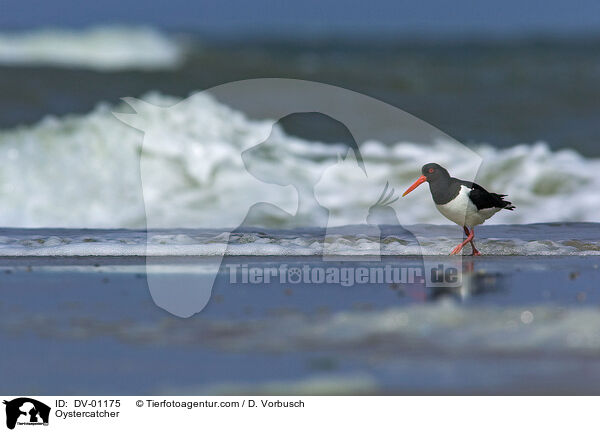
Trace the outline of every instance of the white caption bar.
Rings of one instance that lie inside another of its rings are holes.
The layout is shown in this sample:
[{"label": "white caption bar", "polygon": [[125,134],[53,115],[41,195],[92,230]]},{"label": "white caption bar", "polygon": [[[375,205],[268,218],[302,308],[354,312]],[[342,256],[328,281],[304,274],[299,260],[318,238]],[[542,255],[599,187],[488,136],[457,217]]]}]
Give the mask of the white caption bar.
[{"label": "white caption bar", "polygon": [[[295,431],[330,430],[359,431],[400,429],[409,431],[428,430],[472,431],[543,430],[597,430],[596,408],[600,399],[596,397],[410,397],[388,396],[345,397],[305,396],[289,397],[265,396],[175,397],[165,396],[91,397],[3,396],[2,419],[5,426],[16,431],[97,431],[167,430],[204,430],[226,430]],[[46,425],[41,429],[32,427]]]}]

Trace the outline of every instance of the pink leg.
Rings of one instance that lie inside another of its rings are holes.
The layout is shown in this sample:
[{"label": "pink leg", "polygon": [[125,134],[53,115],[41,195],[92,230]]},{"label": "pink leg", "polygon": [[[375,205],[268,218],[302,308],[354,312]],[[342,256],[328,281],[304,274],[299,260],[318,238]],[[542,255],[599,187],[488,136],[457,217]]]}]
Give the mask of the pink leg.
[{"label": "pink leg", "polygon": [[[475,256],[480,256],[481,254],[475,247],[473,239],[470,242],[470,243],[472,247],[472,255]],[[463,227],[468,237],[469,235],[469,231],[467,227]],[[472,238],[474,238],[474,230],[472,227],[471,231],[472,235]]]},{"label": "pink leg", "polygon": [[474,239],[474,230],[473,228],[470,232],[469,229],[465,226],[463,226],[464,231],[467,236],[467,239],[453,250],[451,254],[452,255],[459,253],[466,244],[469,243],[471,244],[473,250],[472,255],[476,256],[480,256],[481,254],[476,248],[474,244],[473,237]]},{"label": "pink leg", "polygon": [[463,227],[464,230],[467,235],[467,239],[452,250],[451,255],[455,255],[461,252],[464,246],[468,243],[472,241],[474,234],[474,232],[469,232],[469,231],[466,227],[467,226]]}]

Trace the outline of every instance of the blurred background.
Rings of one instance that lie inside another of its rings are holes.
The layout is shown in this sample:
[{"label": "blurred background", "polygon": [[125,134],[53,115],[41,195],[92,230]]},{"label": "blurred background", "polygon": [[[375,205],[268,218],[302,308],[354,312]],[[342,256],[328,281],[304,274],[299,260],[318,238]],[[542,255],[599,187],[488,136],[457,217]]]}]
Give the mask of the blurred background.
[{"label": "blurred background", "polygon": [[[491,223],[570,222],[595,221],[600,217],[599,180],[595,174],[600,167],[597,138],[600,134],[600,4],[594,0],[505,1],[500,3],[457,0],[450,6],[442,0],[415,2],[386,0],[341,2],[309,0],[301,2],[253,1],[209,2],[108,0],[97,4],[60,0],[51,2],[0,0],[0,157],[10,161],[0,175],[0,199],[4,204],[0,226],[141,227],[144,220],[137,166],[142,136],[125,130],[110,112],[123,110],[119,98],[130,96],[152,99],[153,104],[169,106],[197,91],[235,80],[270,77],[305,79],[335,85],[369,95],[411,113],[479,152],[484,161],[477,181],[509,194],[521,211],[497,215]],[[412,181],[421,164],[432,161],[430,152],[415,158],[418,143],[405,143],[392,149],[384,142],[386,156],[365,154],[378,160],[389,181],[398,187]],[[222,103],[195,103],[188,114],[214,123],[217,137],[189,127],[188,135],[210,152],[218,140],[231,144],[231,124],[218,118]],[[219,189],[191,171],[173,182],[185,183],[192,177],[185,194],[198,194],[198,183],[220,195],[238,193]],[[460,176],[462,163],[453,150],[436,150],[437,161],[448,166],[453,174]],[[434,212],[406,213],[403,223],[446,223]],[[286,132],[306,139],[306,156],[319,133]],[[205,160],[212,171],[228,175],[217,162]],[[423,194],[406,199],[412,206],[429,198]],[[202,208],[211,196],[194,198],[194,206]],[[245,131],[256,129],[255,118],[240,126]],[[154,119],[171,131],[168,119]],[[323,221],[306,218],[306,225],[317,225]],[[111,191],[101,198],[98,191]],[[163,196],[179,193],[161,191]]]},{"label": "blurred background", "polygon": [[152,89],[178,97],[228,81],[257,77],[289,77],[320,81],[360,91],[397,106],[429,122],[463,142],[485,142],[499,147],[544,140],[553,148],[572,147],[589,156],[598,156],[596,138],[600,131],[598,115],[600,60],[600,4],[592,0],[570,2],[565,0],[484,2],[457,0],[450,6],[442,0],[416,2],[387,0],[338,2],[310,0],[301,2],[254,1],[198,2],[156,0],[146,4],[130,0],[109,0],[96,4],[65,0],[51,2],[6,0],[0,1],[0,65],[9,66],[0,68],[0,128],[31,123],[47,115],[89,111],[98,101],[114,102],[124,95],[139,96]]}]

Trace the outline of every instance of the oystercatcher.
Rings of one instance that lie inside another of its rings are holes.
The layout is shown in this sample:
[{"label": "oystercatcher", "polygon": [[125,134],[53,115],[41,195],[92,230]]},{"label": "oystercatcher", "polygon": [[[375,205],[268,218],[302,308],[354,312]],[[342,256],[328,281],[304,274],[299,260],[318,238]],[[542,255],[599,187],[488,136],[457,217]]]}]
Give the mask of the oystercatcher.
[{"label": "oystercatcher", "polygon": [[474,245],[474,226],[481,224],[502,209],[514,210],[512,203],[504,200],[505,195],[488,192],[478,184],[451,177],[446,169],[435,163],[430,163],[422,166],[422,176],[404,192],[403,197],[425,182],[429,182],[431,194],[438,210],[447,218],[462,227],[467,236],[466,240],[452,250],[451,255],[458,254],[468,242],[472,245],[473,255],[481,255]]}]

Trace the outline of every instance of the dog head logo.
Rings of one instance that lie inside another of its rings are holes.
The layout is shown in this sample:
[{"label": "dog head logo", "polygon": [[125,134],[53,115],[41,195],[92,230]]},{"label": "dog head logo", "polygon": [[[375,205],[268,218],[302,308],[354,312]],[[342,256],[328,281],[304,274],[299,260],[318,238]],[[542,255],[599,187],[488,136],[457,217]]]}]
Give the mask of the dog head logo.
[{"label": "dog head logo", "polygon": [[[147,230],[146,275],[152,299],[158,306],[179,317],[187,318],[203,310],[209,302],[224,256],[232,252],[230,238],[239,227],[292,228],[300,226],[325,227],[326,235],[335,235],[335,224],[367,225],[364,232],[352,234],[379,239],[379,225],[395,225],[408,221],[406,203],[396,202],[392,189],[408,181],[401,174],[422,165],[432,152],[459,154],[472,179],[481,162],[480,156],[434,127],[399,109],[370,97],[343,88],[310,81],[269,78],[226,83],[171,103],[150,94],[147,99],[124,98],[123,112],[114,112],[115,117],[142,133],[139,150],[140,172]],[[173,250],[188,257],[185,273],[165,273],[162,244],[173,244]],[[424,267],[436,268],[440,261],[430,254],[424,256]],[[401,150],[407,142],[424,147],[409,153]],[[199,230],[208,240],[196,241],[194,232],[173,230]],[[419,245],[431,241],[427,236],[414,233]],[[323,248],[323,258],[335,258],[336,251]],[[380,251],[376,248],[368,251],[377,258]],[[460,268],[460,257],[455,255],[456,267]],[[343,159],[336,165],[336,154]]]},{"label": "dog head logo", "polygon": [[49,421],[50,407],[43,403],[31,398],[21,397],[23,398],[17,398],[10,401],[4,401],[6,414],[6,424],[9,429],[14,429],[17,424],[22,425],[47,425]]}]

